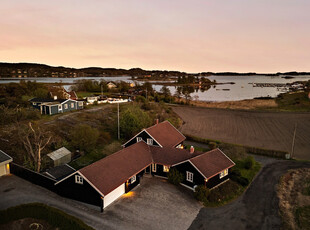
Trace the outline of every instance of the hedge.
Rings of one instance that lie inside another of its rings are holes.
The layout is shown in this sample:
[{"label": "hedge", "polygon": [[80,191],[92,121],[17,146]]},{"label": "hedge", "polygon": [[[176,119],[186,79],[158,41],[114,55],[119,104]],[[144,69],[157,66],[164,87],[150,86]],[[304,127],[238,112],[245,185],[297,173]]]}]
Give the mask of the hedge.
[{"label": "hedge", "polygon": [[57,209],[40,203],[28,203],[30,204],[25,204],[9,208],[5,210],[0,210],[0,224],[5,224],[12,221],[21,219],[26,218],[32,218],[44,220],[48,222],[51,225],[56,228],[60,228],[62,230],[72,230],[70,229],[81,230],[83,229],[88,230],[95,230],[90,227],[80,220]]},{"label": "hedge", "polygon": [[186,136],[187,140],[190,140],[206,144],[215,143],[218,145],[222,144],[234,146],[239,146],[244,148],[247,153],[256,155],[260,155],[278,158],[284,158],[285,160],[285,155],[289,153],[285,151],[273,150],[266,149],[248,146],[235,144],[227,143],[216,140],[208,139],[206,139],[185,134],[184,135]]}]

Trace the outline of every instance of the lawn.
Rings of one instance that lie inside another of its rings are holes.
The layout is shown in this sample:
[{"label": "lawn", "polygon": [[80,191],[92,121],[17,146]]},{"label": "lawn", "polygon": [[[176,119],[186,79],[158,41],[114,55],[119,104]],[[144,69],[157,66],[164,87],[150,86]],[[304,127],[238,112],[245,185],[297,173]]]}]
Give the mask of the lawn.
[{"label": "lawn", "polygon": [[295,92],[293,93],[288,93],[280,94],[276,99],[276,103],[278,104],[278,108],[279,110],[290,111],[310,111],[310,101],[308,97],[308,92]]},{"label": "lawn", "polygon": [[[3,210],[0,211],[0,229],[6,229],[13,223],[18,226],[22,228],[25,220],[31,218],[32,221],[35,221],[36,219],[44,220],[44,222],[39,222],[43,229],[44,225],[46,229],[50,229],[50,225],[57,229],[67,230],[72,229],[78,230],[80,229],[89,230],[93,230],[93,229],[77,218],[67,214],[62,211],[52,207],[39,203],[32,203],[28,204],[25,204]],[[35,229],[37,228],[32,228],[28,227],[27,229]],[[16,221],[21,220],[20,223]],[[37,225],[32,227],[38,227]]]},{"label": "lawn", "polygon": [[300,229],[310,229],[310,206],[304,206],[296,209],[295,214],[295,219],[297,224]]}]

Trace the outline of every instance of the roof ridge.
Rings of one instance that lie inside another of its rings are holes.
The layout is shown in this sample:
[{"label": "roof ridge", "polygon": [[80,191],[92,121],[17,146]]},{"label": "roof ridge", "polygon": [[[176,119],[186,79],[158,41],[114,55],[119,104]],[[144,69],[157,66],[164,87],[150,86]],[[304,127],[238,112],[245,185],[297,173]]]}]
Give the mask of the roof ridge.
[{"label": "roof ridge", "polygon": [[[209,151],[203,153],[193,157],[187,160],[192,160],[193,159],[204,155],[212,152],[216,150],[219,150],[222,154],[223,152],[218,148],[214,148],[216,149],[213,149]],[[224,155],[227,157],[225,154]]]},{"label": "roof ridge", "polygon": [[111,157],[116,155],[117,154],[118,154],[126,149],[130,149],[134,147],[135,146],[137,145],[135,144],[143,143],[148,146],[143,140],[142,142],[138,142],[131,145],[125,148],[124,147],[118,151],[111,154],[103,158],[88,165],[76,171],[79,171],[88,167],[94,164],[102,161],[106,159],[111,158]]}]

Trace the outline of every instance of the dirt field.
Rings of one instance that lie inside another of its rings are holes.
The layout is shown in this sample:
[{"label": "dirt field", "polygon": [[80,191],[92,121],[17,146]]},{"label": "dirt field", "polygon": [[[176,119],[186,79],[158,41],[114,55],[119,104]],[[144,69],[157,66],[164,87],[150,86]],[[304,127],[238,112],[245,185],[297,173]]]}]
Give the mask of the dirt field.
[{"label": "dirt field", "polygon": [[185,134],[232,143],[240,144],[268,149],[287,151],[291,152],[292,141],[295,123],[297,123],[297,128],[294,157],[300,159],[305,159],[310,160],[310,113],[269,112],[214,109],[180,106],[176,106],[172,109],[183,119],[184,123],[179,130]]},{"label": "dirt field", "polygon": [[310,206],[310,196],[305,195],[302,193],[306,186],[308,181],[310,181],[310,168],[305,168],[301,169],[291,170],[283,176],[281,182],[278,187],[279,207],[281,211],[283,220],[285,224],[284,228],[288,228],[294,230],[299,228],[295,220],[295,215],[294,215],[296,207],[306,206]]}]

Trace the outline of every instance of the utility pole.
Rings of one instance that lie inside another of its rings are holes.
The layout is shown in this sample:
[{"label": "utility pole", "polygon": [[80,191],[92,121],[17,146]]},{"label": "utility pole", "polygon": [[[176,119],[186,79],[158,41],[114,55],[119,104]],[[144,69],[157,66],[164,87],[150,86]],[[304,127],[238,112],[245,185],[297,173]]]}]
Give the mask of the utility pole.
[{"label": "utility pole", "polygon": [[295,125],[293,137],[292,145],[291,154],[291,158],[293,158],[294,150],[295,143],[296,133],[297,127],[297,123],[296,121]]},{"label": "utility pole", "polygon": [[119,103],[117,103],[118,105],[118,141],[120,138],[120,127],[119,114]]},{"label": "utility pole", "polygon": [[101,83],[101,95],[103,99],[103,87]]}]

